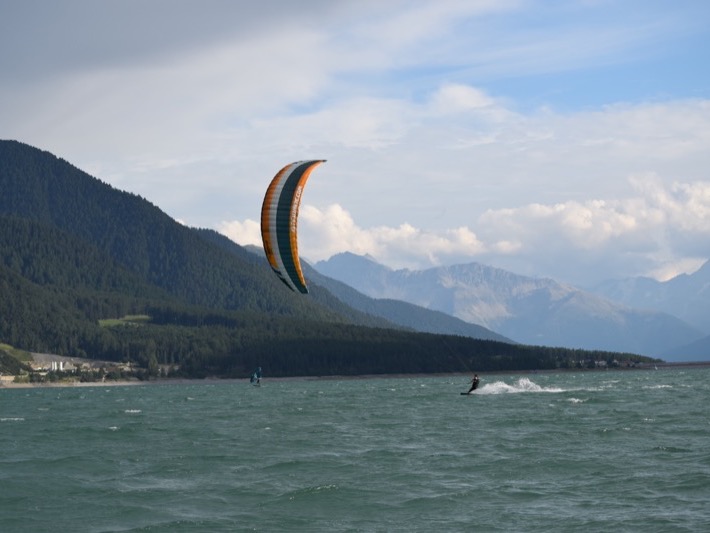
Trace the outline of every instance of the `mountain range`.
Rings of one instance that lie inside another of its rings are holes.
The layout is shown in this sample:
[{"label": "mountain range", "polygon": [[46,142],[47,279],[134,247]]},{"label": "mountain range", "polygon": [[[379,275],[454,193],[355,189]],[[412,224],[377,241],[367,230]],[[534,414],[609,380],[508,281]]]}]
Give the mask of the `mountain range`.
[{"label": "mountain range", "polygon": [[706,261],[696,272],[689,274],[682,274],[667,281],[662,282],[646,277],[638,277],[620,280],[610,280],[593,287],[592,291],[614,301],[636,308],[656,310],[663,310],[680,318],[707,334],[710,334],[710,261]]},{"label": "mountain range", "polygon": [[[655,298],[639,290],[633,292],[631,282],[621,285],[608,284],[598,288],[599,294],[547,279],[531,278],[476,263],[434,268],[419,271],[390,269],[368,257],[343,253],[313,264],[320,273],[339,280],[371,297],[400,300],[455,316],[467,322],[479,324],[521,343],[601,350],[627,351],[679,360],[710,360],[710,346],[702,339],[708,327],[708,316],[707,265],[693,276],[685,276],[675,284],[656,284]],[[684,310],[683,319],[670,312]],[[616,294],[619,301],[613,301],[609,296]],[[656,308],[651,307],[648,302],[656,302]]]},{"label": "mountain range", "polygon": [[705,334],[706,336],[681,347],[676,347],[661,354],[665,358],[689,358],[693,360],[710,360],[710,261],[706,261],[698,270],[691,274],[682,274],[663,282],[645,277],[638,277],[619,280],[610,280],[591,288],[593,292],[621,304],[641,309],[664,311],[680,318]]}]

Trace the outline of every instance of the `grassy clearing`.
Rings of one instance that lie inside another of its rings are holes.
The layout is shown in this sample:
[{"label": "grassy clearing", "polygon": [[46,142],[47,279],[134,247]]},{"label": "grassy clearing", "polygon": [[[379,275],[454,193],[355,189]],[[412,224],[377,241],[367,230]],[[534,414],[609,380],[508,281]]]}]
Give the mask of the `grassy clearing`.
[{"label": "grassy clearing", "polygon": [[121,318],[100,319],[98,324],[102,327],[133,326],[136,326],[150,321],[151,317],[147,315],[127,315]]},{"label": "grassy clearing", "polygon": [[28,362],[32,361],[32,357],[29,352],[15,348],[8,344],[0,343],[0,351],[2,351],[22,362]]}]

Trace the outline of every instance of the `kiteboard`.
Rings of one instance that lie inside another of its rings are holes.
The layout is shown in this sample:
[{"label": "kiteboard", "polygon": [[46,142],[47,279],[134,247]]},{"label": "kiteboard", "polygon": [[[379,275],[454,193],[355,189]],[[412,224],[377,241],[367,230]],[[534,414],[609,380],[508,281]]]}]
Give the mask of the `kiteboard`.
[{"label": "kiteboard", "polygon": [[469,392],[462,392],[459,394],[464,395],[473,395],[473,391]]}]

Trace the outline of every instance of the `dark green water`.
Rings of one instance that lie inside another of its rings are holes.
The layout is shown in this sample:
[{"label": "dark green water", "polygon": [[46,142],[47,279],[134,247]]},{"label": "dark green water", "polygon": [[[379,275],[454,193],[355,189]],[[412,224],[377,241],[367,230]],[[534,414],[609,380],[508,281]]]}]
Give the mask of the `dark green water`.
[{"label": "dark green water", "polygon": [[0,389],[0,532],[207,531],[547,531],[710,531],[710,370],[665,370],[505,376],[484,375],[481,388],[471,397],[458,395],[467,388],[466,378],[405,378],[397,379],[264,381],[260,389],[241,383],[80,388]]}]

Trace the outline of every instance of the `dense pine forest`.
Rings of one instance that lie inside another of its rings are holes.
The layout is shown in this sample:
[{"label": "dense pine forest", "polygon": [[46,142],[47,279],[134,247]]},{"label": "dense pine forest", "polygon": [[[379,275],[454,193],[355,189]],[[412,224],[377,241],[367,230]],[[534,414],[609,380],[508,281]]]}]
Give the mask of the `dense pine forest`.
[{"label": "dense pine forest", "polygon": [[[640,361],[648,359],[631,354],[612,354],[520,345],[457,335],[426,334],[395,326],[383,319],[351,308],[316,283],[307,297],[290,292],[272,274],[265,260],[212,231],[184,227],[141,197],[112,188],[53,155],[14,141],[0,142],[0,342],[29,351],[133,363],[148,368],[169,364],[177,375],[242,377],[259,364],[272,376],[329,375],[547,369],[570,366],[593,360]],[[142,316],[141,321],[116,320],[130,315]]]}]

